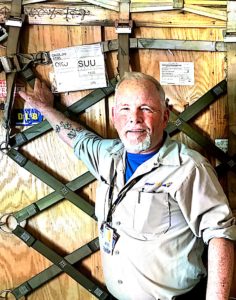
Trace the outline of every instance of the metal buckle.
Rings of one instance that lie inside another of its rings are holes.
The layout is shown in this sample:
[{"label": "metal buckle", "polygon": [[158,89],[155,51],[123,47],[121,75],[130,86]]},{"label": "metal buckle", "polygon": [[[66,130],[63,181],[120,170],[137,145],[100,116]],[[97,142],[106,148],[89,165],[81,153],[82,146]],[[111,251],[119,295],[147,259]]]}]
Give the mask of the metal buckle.
[{"label": "metal buckle", "polygon": [[9,16],[5,21],[5,25],[8,26],[18,27],[22,27],[23,22],[24,18],[24,15],[23,15],[19,17]]},{"label": "metal buckle", "polygon": [[10,73],[14,70],[13,66],[12,61],[9,57],[5,56],[1,56],[0,59],[3,69],[5,72],[6,73]]},{"label": "metal buckle", "polygon": [[38,62],[41,64],[46,65],[51,63],[52,62],[50,56],[49,52],[45,51],[40,51],[36,53],[34,60],[35,63],[39,63]]},{"label": "metal buckle", "polygon": [[21,71],[21,69],[19,61],[17,55],[12,55],[14,56],[8,56],[10,57],[5,56],[1,56],[0,59],[2,66],[2,67],[5,72],[6,73],[10,73],[14,72]]},{"label": "metal buckle", "polygon": [[133,20],[126,21],[124,20],[116,20],[115,23],[115,27],[116,33],[126,33],[130,34],[132,30],[133,24]]},{"label": "metal buckle", "polygon": [[224,42],[229,43],[227,42],[232,43],[230,42],[235,43],[236,41],[236,32],[223,31]]},{"label": "metal buckle", "polygon": [[1,41],[5,40],[8,36],[8,34],[5,28],[1,26],[0,27],[0,41]]}]

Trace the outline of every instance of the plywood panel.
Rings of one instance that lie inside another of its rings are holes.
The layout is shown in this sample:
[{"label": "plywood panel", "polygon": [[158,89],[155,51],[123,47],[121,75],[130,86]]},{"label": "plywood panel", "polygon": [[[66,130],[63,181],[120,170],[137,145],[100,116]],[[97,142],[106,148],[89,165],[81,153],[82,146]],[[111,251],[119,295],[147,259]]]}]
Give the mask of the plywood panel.
[{"label": "plywood panel", "polygon": [[[191,86],[164,86],[166,93],[173,108],[179,112],[183,111],[186,105],[190,105],[225,77],[225,53],[221,52],[214,53],[193,51],[180,51],[140,50],[132,49],[130,57],[131,69],[148,73],[158,79],[160,78],[159,62],[171,61],[195,62],[195,84]],[[29,220],[27,228],[48,245],[64,256],[97,236],[96,222],[74,207],[69,201],[65,200],[37,216]],[[223,37],[222,31],[225,27],[224,21],[195,15],[178,11],[166,12],[131,14],[138,27],[134,29],[132,37],[141,38],[222,41]],[[26,25],[23,30],[21,52],[26,53],[56,49],[76,45],[94,43],[104,40],[117,39],[114,27],[105,28],[80,26]],[[16,211],[50,193],[53,190],[6,157],[0,154],[1,181],[0,186],[0,213]],[[15,237],[0,233],[0,290],[18,285],[52,264],[33,250],[27,247]],[[56,133],[50,132],[23,147],[24,154],[65,183],[86,172],[86,167],[74,157],[72,150],[57,138]],[[29,296],[29,300],[49,300],[53,299],[64,300],[78,299],[83,300],[91,300],[95,298],[68,276],[63,274]],[[198,116],[193,122],[198,129],[213,140],[217,138],[227,138],[228,134],[227,123],[228,119],[226,97],[222,97],[207,110]],[[109,97],[87,110],[80,118],[104,137],[117,137],[111,120],[111,108],[113,104],[113,97]],[[103,277],[100,256],[97,252],[78,266],[87,274],[91,274],[99,283],[103,285]],[[106,53],[106,62],[108,77],[112,78],[117,75],[117,52]],[[62,103],[68,106],[89,93],[89,91],[62,93]],[[83,188],[81,192],[85,199],[93,204],[95,197],[96,181]],[[37,66],[36,71],[38,76],[49,83],[49,74],[52,66]],[[174,137],[181,140],[205,154],[205,149],[201,149],[198,145],[183,134],[179,134]],[[1,141],[5,131],[1,127],[0,131]],[[23,101],[16,104],[23,108]],[[209,157],[214,165],[214,157]],[[232,207],[236,208],[236,203],[231,203]],[[141,24],[149,26],[145,29]],[[0,111],[0,118],[2,118],[2,111]]]}]

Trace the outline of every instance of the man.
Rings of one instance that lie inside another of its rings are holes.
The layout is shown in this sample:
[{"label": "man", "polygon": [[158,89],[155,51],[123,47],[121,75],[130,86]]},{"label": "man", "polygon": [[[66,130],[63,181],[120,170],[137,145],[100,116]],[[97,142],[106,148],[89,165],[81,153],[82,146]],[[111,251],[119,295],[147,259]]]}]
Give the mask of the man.
[{"label": "man", "polygon": [[[120,300],[136,300],[203,299],[212,300],[228,300],[232,280],[234,257],[233,240],[236,240],[236,224],[223,191],[209,162],[198,153],[171,139],[163,132],[168,122],[169,112],[165,105],[165,94],[159,83],[152,77],[140,73],[132,72],[126,74],[116,87],[115,103],[112,113],[113,122],[121,139],[110,140],[101,138],[76,123],[71,121],[52,107],[53,96],[43,83],[36,81],[34,92],[27,94],[21,91],[21,96],[30,104],[41,111],[62,139],[74,149],[75,154],[83,161],[100,182],[95,210],[98,221],[102,261],[106,285],[113,296]],[[202,296],[196,294],[198,285],[207,274],[202,259],[204,244],[208,244],[208,275],[207,292]]]}]

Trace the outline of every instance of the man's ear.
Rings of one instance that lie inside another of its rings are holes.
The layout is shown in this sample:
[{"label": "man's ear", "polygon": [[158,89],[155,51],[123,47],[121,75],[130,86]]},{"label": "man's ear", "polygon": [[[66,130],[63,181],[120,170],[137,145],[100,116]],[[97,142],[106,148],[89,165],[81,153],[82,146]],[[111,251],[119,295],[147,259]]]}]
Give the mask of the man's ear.
[{"label": "man's ear", "polygon": [[170,112],[168,108],[166,108],[164,112],[163,121],[165,125],[166,128],[167,125],[169,120]]},{"label": "man's ear", "polygon": [[115,113],[115,107],[113,105],[112,109],[111,113],[112,111],[112,115],[111,118],[112,116],[112,121],[114,125]]}]

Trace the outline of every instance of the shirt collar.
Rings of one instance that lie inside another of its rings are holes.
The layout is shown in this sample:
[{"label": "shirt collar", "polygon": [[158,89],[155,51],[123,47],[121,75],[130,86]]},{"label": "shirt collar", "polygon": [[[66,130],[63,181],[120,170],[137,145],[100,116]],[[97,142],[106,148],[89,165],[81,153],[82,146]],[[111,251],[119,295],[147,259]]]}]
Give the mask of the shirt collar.
[{"label": "shirt collar", "polygon": [[162,146],[157,154],[157,160],[160,164],[164,165],[168,165],[179,166],[181,163],[179,152],[179,144],[176,142],[170,139],[169,135],[168,134],[165,138],[165,140],[163,146]]}]

